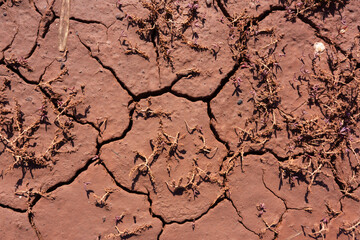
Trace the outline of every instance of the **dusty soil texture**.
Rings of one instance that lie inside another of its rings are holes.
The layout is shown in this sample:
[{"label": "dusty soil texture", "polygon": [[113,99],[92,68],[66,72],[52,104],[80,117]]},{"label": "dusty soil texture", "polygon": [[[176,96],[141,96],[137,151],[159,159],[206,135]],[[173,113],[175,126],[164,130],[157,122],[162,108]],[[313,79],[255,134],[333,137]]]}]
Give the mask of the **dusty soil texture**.
[{"label": "dusty soil texture", "polygon": [[0,239],[159,239],[163,240],[192,239],[360,239],[360,0],[74,0],[70,2],[69,28],[65,51],[59,52],[59,29],[63,22],[62,15],[66,0],[0,0]]}]

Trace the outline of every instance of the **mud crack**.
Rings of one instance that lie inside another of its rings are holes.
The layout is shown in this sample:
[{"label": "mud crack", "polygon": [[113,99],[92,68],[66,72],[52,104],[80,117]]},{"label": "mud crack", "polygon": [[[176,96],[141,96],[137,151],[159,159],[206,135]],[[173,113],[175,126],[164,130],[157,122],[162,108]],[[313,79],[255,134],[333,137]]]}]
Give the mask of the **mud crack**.
[{"label": "mud crack", "polygon": [[0,207],[2,208],[9,209],[15,212],[21,213],[25,213],[27,211],[26,209],[16,208],[15,208],[11,206],[0,203]]},{"label": "mud crack", "polygon": [[86,45],[86,44],[80,37],[78,33],[77,35],[80,42],[89,52],[90,56],[98,62],[102,67],[110,72],[124,90],[134,99],[136,99],[136,95],[133,93],[131,91],[126,85],[117,75],[115,71],[112,67],[106,65],[101,61],[99,57],[98,57],[93,54],[91,49],[90,46]]}]

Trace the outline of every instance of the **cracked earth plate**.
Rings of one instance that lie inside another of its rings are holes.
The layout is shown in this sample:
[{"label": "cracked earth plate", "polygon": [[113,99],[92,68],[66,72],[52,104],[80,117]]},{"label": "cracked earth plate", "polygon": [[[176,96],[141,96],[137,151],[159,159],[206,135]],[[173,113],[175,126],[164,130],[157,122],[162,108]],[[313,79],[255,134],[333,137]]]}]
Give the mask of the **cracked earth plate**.
[{"label": "cracked earth plate", "polygon": [[[121,232],[130,231],[135,231],[135,229],[144,228],[142,231],[135,234],[122,235],[123,238],[130,237],[136,239],[155,239],[161,230],[162,224],[160,220],[151,216],[149,212],[149,203],[146,195],[129,193],[116,186],[104,168],[100,165],[91,164],[87,170],[79,175],[75,181],[53,191],[49,199],[42,198],[33,209],[35,216],[35,225],[45,239],[67,239],[74,238],[81,239],[112,238],[113,234],[117,234],[116,226]],[[101,202],[101,198],[106,194],[106,190],[111,190],[110,195],[103,198],[105,202]]]},{"label": "cracked earth plate", "polygon": [[[149,192],[154,213],[161,215],[167,221],[181,221],[198,216],[209,208],[221,193],[221,189],[218,182],[219,178],[218,173],[222,159],[226,154],[225,147],[215,139],[207,123],[206,103],[200,102],[190,103],[190,101],[167,94],[157,97],[151,98],[150,103],[146,100],[141,100],[134,113],[132,130],[123,139],[109,143],[102,148],[100,157],[118,182],[127,188],[143,192]],[[170,152],[170,145],[178,138],[178,146],[173,155]],[[146,157],[151,165],[150,169],[154,179],[151,181],[150,174],[144,164]],[[160,154],[154,159],[153,149],[159,149]],[[187,183],[192,183],[186,189]],[[203,139],[208,150],[205,149]]]}]

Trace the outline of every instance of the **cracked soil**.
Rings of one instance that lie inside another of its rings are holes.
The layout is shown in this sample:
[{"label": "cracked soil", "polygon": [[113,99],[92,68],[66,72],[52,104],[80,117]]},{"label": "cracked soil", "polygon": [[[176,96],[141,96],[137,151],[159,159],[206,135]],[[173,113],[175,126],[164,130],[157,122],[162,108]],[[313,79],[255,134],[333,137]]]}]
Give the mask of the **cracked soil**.
[{"label": "cracked soil", "polygon": [[62,0],[0,0],[0,239],[217,239],[360,239],[360,95],[360,0],[352,0],[73,0],[70,4],[69,29],[65,52],[59,52],[59,26],[62,22]]}]

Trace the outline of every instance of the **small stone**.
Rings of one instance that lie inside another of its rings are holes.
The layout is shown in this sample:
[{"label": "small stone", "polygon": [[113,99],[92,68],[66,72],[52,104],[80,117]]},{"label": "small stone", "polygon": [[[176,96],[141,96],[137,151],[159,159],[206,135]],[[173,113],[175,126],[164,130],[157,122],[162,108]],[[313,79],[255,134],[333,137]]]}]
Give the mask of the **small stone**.
[{"label": "small stone", "polygon": [[61,71],[65,66],[65,64],[63,63],[61,63],[60,67]]},{"label": "small stone", "polygon": [[243,103],[243,99],[242,101],[241,99],[237,101],[237,104],[240,105]]},{"label": "small stone", "polygon": [[315,54],[316,53],[323,53],[321,52],[325,51],[325,45],[321,42],[318,42],[314,43]]},{"label": "small stone", "polygon": [[4,11],[3,16],[5,16],[6,18],[7,14],[6,11],[5,13]]}]

